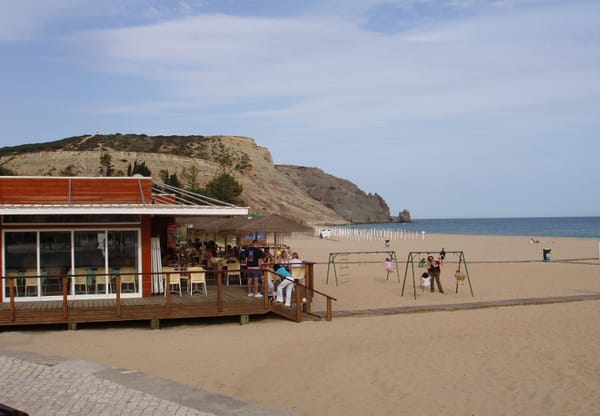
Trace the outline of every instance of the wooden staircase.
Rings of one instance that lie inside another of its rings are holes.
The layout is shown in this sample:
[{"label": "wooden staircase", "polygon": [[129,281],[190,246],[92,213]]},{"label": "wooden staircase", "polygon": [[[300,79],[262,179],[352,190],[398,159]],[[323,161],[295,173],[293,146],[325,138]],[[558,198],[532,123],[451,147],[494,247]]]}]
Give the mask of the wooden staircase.
[{"label": "wooden staircase", "polygon": [[[337,299],[315,289],[305,285],[296,280],[295,281],[291,308],[283,304],[267,301],[270,311],[287,319],[297,322],[301,322],[305,320],[320,320],[324,318],[329,321],[332,320],[332,301],[336,301]],[[319,315],[312,312],[311,307],[314,296],[322,296],[326,298],[327,310],[324,316]],[[268,273],[275,273],[269,270]]]}]

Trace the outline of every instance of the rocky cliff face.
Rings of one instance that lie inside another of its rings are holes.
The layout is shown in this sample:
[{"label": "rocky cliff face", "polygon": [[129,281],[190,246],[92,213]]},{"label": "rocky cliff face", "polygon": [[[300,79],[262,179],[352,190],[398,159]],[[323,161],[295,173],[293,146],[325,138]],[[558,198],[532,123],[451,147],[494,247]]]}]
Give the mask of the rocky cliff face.
[{"label": "rocky cliff face", "polygon": [[275,169],[291,180],[296,186],[315,200],[320,202],[333,210],[349,222],[362,223],[391,221],[389,207],[379,194],[367,194],[350,181],[327,174],[320,169],[306,167],[286,165],[277,165]]},{"label": "rocky cliff face", "polygon": [[266,148],[258,146],[252,138],[227,136],[156,136],[115,134],[74,137],[47,143],[0,148],[0,167],[21,176],[100,176],[100,156],[107,152],[111,158],[113,175],[125,175],[128,167],[136,161],[145,163],[157,181],[161,171],[167,171],[171,175],[175,173],[185,187],[183,171],[194,167],[198,173],[197,182],[202,187],[212,179],[220,167],[227,166],[243,188],[242,201],[252,212],[275,213],[313,224],[356,222],[391,221],[389,209],[383,198],[378,195],[367,194],[350,182],[327,174],[320,169],[286,165],[274,165],[270,152]]}]

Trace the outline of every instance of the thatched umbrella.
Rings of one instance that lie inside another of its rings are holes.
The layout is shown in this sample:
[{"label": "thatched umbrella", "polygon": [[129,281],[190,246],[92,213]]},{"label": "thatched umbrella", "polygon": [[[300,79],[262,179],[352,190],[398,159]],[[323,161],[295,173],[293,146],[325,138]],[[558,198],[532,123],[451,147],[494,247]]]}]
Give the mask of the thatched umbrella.
[{"label": "thatched umbrella", "polygon": [[315,231],[311,227],[277,214],[271,214],[269,216],[253,220],[244,225],[238,227],[238,231],[274,233],[274,243],[277,247],[277,235],[283,233],[287,234],[295,232],[302,232],[306,233]]},{"label": "thatched umbrella", "polygon": [[222,218],[206,224],[202,227],[205,231],[220,232],[237,231],[239,227],[249,224],[252,220],[245,216],[237,216],[233,217],[227,218]]},{"label": "thatched umbrella", "polygon": [[[216,240],[217,234],[221,232],[228,233],[235,233],[239,226],[245,225],[251,221],[247,216],[219,217],[207,217],[177,217],[176,222],[180,224],[185,224],[192,225],[194,229],[199,229],[208,234],[212,234],[214,240]],[[225,243],[227,243],[227,234],[225,238]]]},{"label": "thatched umbrella", "polygon": [[271,214],[271,215],[253,220],[237,229],[244,231],[246,231],[280,233],[305,232],[312,232],[314,228],[277,214]]}]

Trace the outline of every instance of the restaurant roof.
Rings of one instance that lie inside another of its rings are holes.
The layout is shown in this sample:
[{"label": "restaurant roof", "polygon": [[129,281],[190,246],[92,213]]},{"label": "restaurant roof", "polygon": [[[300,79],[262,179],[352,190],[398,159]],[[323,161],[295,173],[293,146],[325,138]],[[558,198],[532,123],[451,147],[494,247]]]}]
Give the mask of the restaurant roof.
[{"label": "restaurant roof", "polygon": [[248,207],[240,207],[199,194],[175,187],[153,182],[152,178],[142,177],[13,177],[5,176],[0,178],[0,215],[38,215],[119,214],[185,216],[248,216]]}]

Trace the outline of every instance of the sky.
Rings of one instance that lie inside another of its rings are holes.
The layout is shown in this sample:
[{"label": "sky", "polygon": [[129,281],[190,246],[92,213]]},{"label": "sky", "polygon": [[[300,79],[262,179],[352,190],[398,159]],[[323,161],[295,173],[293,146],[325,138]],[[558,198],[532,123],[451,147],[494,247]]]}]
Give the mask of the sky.
[{"label": "sky", "polygon": [[414,219],[449,218],[600,216],[600,19],[600,2],[593,0],[197,0],[178,1],[138,0],[1,0],[0,5],[0,147],[52,141],[92,133],[135,133],[153,135],[234,135],[250,137],[271,152],[275,163],[315,167],[356,184],[363,191],[382,196],[394,216],[406,208]]}]

